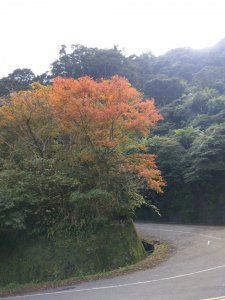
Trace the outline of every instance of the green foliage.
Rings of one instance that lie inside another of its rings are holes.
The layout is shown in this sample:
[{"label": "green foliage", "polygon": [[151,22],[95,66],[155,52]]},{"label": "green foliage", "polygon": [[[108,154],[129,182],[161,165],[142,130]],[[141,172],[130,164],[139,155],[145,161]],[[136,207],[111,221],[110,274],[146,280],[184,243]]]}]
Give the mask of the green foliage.
[{"label": "green foliage", "polygon": [[145,83],[144,91],[145,95],[149,97],[153,97],[156,101],[157,106],[162,106],[169,103],[173,100],[179,98],[182,94],[184,90],[184,86],[180,80],[176,78],[155,78]]},{"label": "green foliage", "polygon": [[30,84],[35,81],[35,76],[33,72],[29,69],[16,69],[10,74],[8,76],[1,79],[0,80],[0,97],[8,94],[12,92],[23,90],[26,90],[30,88]]},{"label": "green foliage", "polygon": [[27,184],[30,178],[32,182],[32,180],[26,172],[15,170],[7,170],[0,172],[0,225],[1,231],[14,230],[19,230],[27,228],[25,222],[27,216],[31,210],[36,201],[35,194],[32,190],[30,190]]},{"label": "green foliage", "polygon": [[204,180],[207,184],[207,181],[214,177],[220,175],[216,173],[221,173],[222,177],[225,172],[225,159],[224,155],[225,143],[225,123],[223,123],[219,125],[213,125],[209,127],[206,131],[198,136],[193,143],[193,144],[187,155],[187,166],[185,174],[185,181],[195,181]]},{"label": "green foliage", "polygon": [[[202,195],[212,195],[206,187],[211,186],[217,191],[225,178],[224,165],[224,131],[225,109],[225,67],[224,63],[225,51],[225,39],[213,47],[202,50],[195,50],[188,48],[173,49],[164,55],[156,57],[149,52],[138,55],[127,56],[116,47],[109,49],[90,48],[80,45],[73,45],[70,52],[63,45],[60,50],[59,57],[53,64],[50,71],[35,78],[45,84],[50,84],[53,77],[58,76],[77,78],[84,75],[88,75],[96,79],[104,77],[109,78],[113,75],[118,74],[127,77],[133,85],[145,93],[145,97],[155,97],[157,104],[160,108],[164,118],[151,132],[155,135],[148,140],[149,152],[157,154],[157,162],[167,182],[164,196],[154,196],[143,186],[136,186],[137,182],[129,189],[124,187],[133,180],[127,177],[119,177],[113,176],[113,168],[107,173],[102,174],[102,187],[96,188],[95,183],[97,176],[93,166],[75,165],[71,151],[66,153],[60,150],[60,144],[72,142],[68,136],[59,135],[57,139],[46,140],[43,134],[44,125],[38,133],[35,128],[35,122],[31,124],[31,128],[37,135],[36,141],[29,136],[28,129],[25,125],[13,129],[9,135],[9,126],[4,133],[0,133],[1,140],[8,136],[7,144],[0,146],[0,165],[1,171],[11,158],[14,164],[7,169],[11,176],[4,173],[0,183],[1,193],[1,201],[0,208],[2,212],[1,226],[6,230],[16,228],[21,229],[37,221],[33,216],[28,223],[30,213],[35,205],[37,194],[40,199],[48,189],[54,191],[44,201],[49,204],[39,212],[48,219],[46,211],[54,202],[56,211],[49,213],[57,224],[62,218],[58,206],[67,212],[67,221],[71,218],[70,211],[78,207],[83,211],[88,210],[83,214],[85,221],[92,214],[101,221],[103,211],[109,216],[114,214],[118,217],[130,217],[134,212],[132,196],[136,194],[137,189],[144,189],[146,195],[151,194],[150,199],[155,198],[161,209],[167,217],[174,211],[179,211],[185,220],[187,215],[192,219],[198,220],[198,213],[194,213],[194,209],[199,210],[202,204],[198,207],[198,199]],[[0,80],[0,96],[22,89],[29,89],[29,85],[34,79],[34,75],[30,69],[18,69]],[[41,174],[37,175],[36,166],[26,167],[20,162],[26,157],[31,162],[37,163],[36,158],[46,142],[44,155],[46,170]],[[96,195],[107,202],[109,198],[114,204],[114,212],[109,213],[102,202],[99,208],[94,206]],[[17,134],[23,137],[23,141],[20,145],[20,151],[12,151],[12,141]],[[57,158],[54,162],[49,177],[46,172],[49,159],[52,159],[51,153],[58,153]],[[39,122],[48,123],[50,128],[55,128],[55,124],[46,122],[51,119],[47,113]],[[213,195],[209,208],[216,207],[220,196]],[[27,209],[19,215],[14,213],[21,204]],[[64,196],[59,200],[54,193],[63,190]],[[32,188],[32,181],[37,183],[41,186],[39,190]],[[91,205],[82,207],[82,199]],[[71,193],[66,189],[71,183],[73,187]],[[120,208],[114,203],[115,198],[119,199]],[[12,173],[17,169],[20,180]],[[69,165],[65,163],[65,157],[70,159]],[[142,204],[142,199],[136,199],[136,203]],[[41,181],[41,177],[46,183],[46,189]],[[193,213],[193,219],[190,213],[185,214],[185,210]],[[8,226],[3,225],[8,219]],[[131,147],[130,152],[137,151]],[[201,183],[200,189],[195,187]],[[78,159],[79,155],[73,153]]]},{"label": "green foliage", "polygon": [[[48,87],[35,83],[32,90],[12,94],[8,101],[0,109],[0,151],[1,155],[0,168],[0,233],[7,230],[16,231],[23,230],[31,235],[50,237],[60,231],[67,231],[77,234],[83,231],[92,231],[102,223],[122,218],[129,219],[133,216],[135,209],[144,202],[144,198],[137,195],[143,187],[148,185],[159,192],[163,182],[160,173],[155,164],[154,156],[142,153],[144,149],[142,136],[147,136],[149,129],[161,118],[152,101],[141,102],[140,95],[125,79],[117,77],[113,79],[99,83],[86,77],[76,81],[57,78],[53,86]],[[96,91],[104,95],[104,103],[96,99]],[[80,99],[87,99],[89,104],[81,103]],[[134,147],[137,153],[131,152]],[[65,99],[70,101],[65,105]]]},{"label": "green foliage", "polygon": [[103,225],[98,228],[98,234],[89,234],[82,238],[63,233],[59,233],[53,237],[47,240],[41,239],[40,237],[32,238],[23,234],[18,235],[0,234],[0,287],[10,283],[21,283],[49,281],[71,277],[80,277],[121,267],[134,263],[146,257],[145,251],[132,223],[123,224],[115,223],[113,224]]},{"label": "green foliage", "polygon": [[65,212],[70,209],[64,206],[64,202],[69,196],[72,190],[77,188],[78,183],[77,180],[67,175],[61,170],[57,170],[53,160],[34,159],[33,161],[23,161],[19,168],[15,163],[14,169],[7,169],[1,172],[0,173],[0,225],[1,231],[10,230],[18,230],[25,229],[31,232],[47,233],[50,228],[56,226],[58,227],[63,220],[68,217],[69,212]]},{"label": "green foliage", "polygon": [[114,75],[120,75],[126,77],[136,87],[142,88],[142,83],[143,77],[151,75],[151,68],[149,65],[154,56],[149,53],[139,56],[134,55],[127,58],[115,45],[113,49],[106,49],[90,48],[80,45],[72,45],[71,48],[72,52],[67,54],[66,47],[62,46],[60,53],[59,59],[52,63],[52,67],[51,71],[52,77],[61,76],[69,78],[78,78],[87,75],[95,79],[104,78],[110,78]]},{"label": "green foliage", "polygon": [[74,212],[74,216],[75,224],[79,227],[84,227],[86,228],[91,225],[95,226],[99,223],[103,222],[112,217],[112,211],[114,210],[115,202],[116,202],[113,194],[109,192],[103,190],[97,189],[92,189],[85,192],[76,191],[70,194],[69,202]]},{"label": "green foliage", "polygon": [[186,152],[184,148],[175,137],[167,137],[153,136],[149,141],[149,152],[156,154],[157,158],[157,162],[168,185],[174,184],[177,182],[181,182],[182,178],[183,163],[183,159]]},{"label": "green foliage", "polygon": [[225,114],[224,95],[219,95],[218,91],[209,88],[202,90],[196,90],[194,88],[190,94],[187,90],[187,94],[163,107],[162,110],[165,120],[156,127],[154,131],[158,136],[153,136],[149,141],[149,152],[157,154],[157,161],[160,169],[167,182],[167,187],[163,196],[156,196],[155,200],[165,219],[170,220],[193,222],[222,222],[221,213],[224,209],[220,199],[224,199],[225,192],[219,192],[222,183],[225,179],[225,158],[224,154],[225,144],[225,130],[224,120]]},{"label": "green foliage", "polygon": [[210,88],[218,90],[218,92],[223,93],[225,90],[225,72],[224,67],[212,66],[206,66],[198,72],[193,76],[193,84],[201,88]]}]

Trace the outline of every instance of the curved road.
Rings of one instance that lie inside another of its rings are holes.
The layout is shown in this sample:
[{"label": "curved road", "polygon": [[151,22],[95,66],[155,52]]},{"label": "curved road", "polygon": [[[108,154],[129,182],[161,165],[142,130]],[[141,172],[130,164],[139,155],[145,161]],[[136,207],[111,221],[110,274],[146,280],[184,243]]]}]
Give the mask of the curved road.
[{"label": "curved road", "polygon": [[190,300],[211,299],[225,299],[225,227],[201,226],[166,225],[143,223],[136,224],[137,230],[141,233],[146,233],[155,236],[159,239],[167,241],[175,248],[173,255],[167,261],[152,269],[137,272],[118,277],[79,284],[69,288],[57,290],[52,290],[37,294],[13,297],[6,298],[8,299],[21,300],[54,300],[121,300],[179,300],[186,299]]}]

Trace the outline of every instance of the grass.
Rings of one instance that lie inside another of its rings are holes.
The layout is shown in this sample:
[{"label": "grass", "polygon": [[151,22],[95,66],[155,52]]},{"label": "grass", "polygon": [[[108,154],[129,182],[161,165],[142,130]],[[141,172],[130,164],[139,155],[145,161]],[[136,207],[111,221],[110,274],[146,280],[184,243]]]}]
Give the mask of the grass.
[{"label": "grass", "polygon": [[[0,288],[0,297],[4,297],[38,291],[38,292],[43,291],[47,289],[58,288],[68,286],[72,286],[79,283],[91,281],[105,278],[109,278],[126,274],[155,267],[164,261],[169,257],[171,253],[171,249],[169,245],[165,242],[160,242],[159,244],[155,244],[155,251],[151,255],[135,264],[127,266],[114,270],[95,274],[86,276],[73,277],[68,279],[51,281],[39,283],[34,283],[36,282],[25,284],[21,284],[11,283],[4,287],[5,288]],[[141,238],[150,243],[151,243],[156,239],[147,235],[141,235]]]}]

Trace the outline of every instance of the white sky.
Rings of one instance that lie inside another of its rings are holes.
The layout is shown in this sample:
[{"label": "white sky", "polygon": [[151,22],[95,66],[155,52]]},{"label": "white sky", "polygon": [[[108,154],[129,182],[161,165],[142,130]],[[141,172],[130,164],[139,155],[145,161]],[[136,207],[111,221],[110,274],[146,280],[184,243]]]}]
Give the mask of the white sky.
[{"label": "white sky", "polygon": [[57,59],[60,45],[82,44],[91,47],[109,48],[118,45],[120,49],[124,47],[127,54],[140,53],[151,51],[156,55],[162,54],[173,48],[188,46],[195,48],[201,48],[213,45],[225,36],[225,0],[0,0],[0,78],[6,76],[16,68],[31,68],[37,75],[49,69],[50,63]]}]

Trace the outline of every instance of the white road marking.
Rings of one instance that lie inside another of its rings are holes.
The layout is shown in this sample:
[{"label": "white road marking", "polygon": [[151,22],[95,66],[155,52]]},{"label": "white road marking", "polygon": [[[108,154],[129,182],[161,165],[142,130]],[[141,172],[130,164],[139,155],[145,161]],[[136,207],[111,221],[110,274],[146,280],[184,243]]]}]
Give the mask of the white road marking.
[{"label": "white road marking", "polygon": [[51,295],[61,294],[68,293],[84,292],[91,291],[108,289],[117,288],[123,287],[140,285],[145,284],[149,284],[155,282],[165,281],[184,277],[191,276],[211,271],[219,269],[225,268],[225,265],[221,265],[219,266],[218,266],[194,272],[178,275],[170,277],[160,278],[162,279],[156,279],[145,281],[135,282],[116,285],[103,286],[90,288],[82,289],[73,289],[64,291],[52,292],[36,294],[32,294],[28,295],[11,297],[7,297],[4,299],[18,299],[22,298],[25,299],[28,297],[33,297]]},{"label": "white road marking", "polygon": [[201,300],[225,300],[225,296],[221,296],[220,297],[216,297],[204,299]]},{"label": "white road marking", "polygon": [[211,242],[210,243],[209,239],[207,245],[209,246]]},{"label": "white road marking", "polygon": [[156,230],[168,232],[174,232],[188,234],[192,234],[197,235],[208,238],[219,240],[225,240],[224,238],[217,237],[208,235],[202,234],[195,232],[182,231],[176,230],[171,230],[156,228],[158,229],[151,228],[151,230],[154,229],[152,230]]}]

